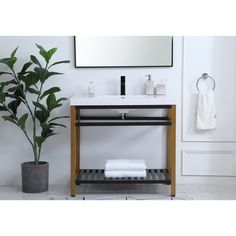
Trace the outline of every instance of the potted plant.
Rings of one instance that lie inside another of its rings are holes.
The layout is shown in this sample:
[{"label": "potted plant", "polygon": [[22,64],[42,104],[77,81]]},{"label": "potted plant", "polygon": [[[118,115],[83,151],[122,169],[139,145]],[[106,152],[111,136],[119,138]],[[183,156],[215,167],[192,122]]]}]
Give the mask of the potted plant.
[{"label": "potted plant", "polygon": [[[15,66],[17,59],[16,54],[18,47],[11,53],[10,57],[6,58],[0,59],[0,63],[5,64],[7,71],[0,71],[0,113],[5,121],[10,122],[20,128],[28,141],[33,151],[34,161],[26,162],[22,163],[21,167],[22,171],[22,192],[33,193],[43,192],[48,190],[48,173],[49,163],[40,160],[41,152],[43,143],[50,137],[56,134],[54,129],[59,126],[66,127],[57,121],[63,118],[68,118],[68,116],[61,116],[57,117],[53,116],[54,110],[61,106],[63,101],[67,98],[56,98],[55,94],[60,91],[60,87],[52,87],[45,90],[44,86],[48,80],[53,76],[62,74],[51,70],[55,65],[71,62],[67,60],[54,62],[51,65],[50,60],[58,48],[53,48],[47,51],[41,46],[36,44],[39,50],[39,54],[42,56],[45,63],[41,63],[36,56],[31,55],[29,61],[25,63],[20,71],[16,73]],[[19,109],[20,106],[25,107],[24,109]],[[22,112],[22,110],[26,111],[28,112]]]}]

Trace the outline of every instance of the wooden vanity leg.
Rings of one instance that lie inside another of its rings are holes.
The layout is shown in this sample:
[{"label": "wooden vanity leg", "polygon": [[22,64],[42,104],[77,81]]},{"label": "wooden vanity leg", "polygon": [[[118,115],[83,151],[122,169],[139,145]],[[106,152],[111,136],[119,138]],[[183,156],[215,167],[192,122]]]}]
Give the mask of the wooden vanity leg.
[{"label": "wooden vanity leg", "polygon": [[176,194],[176,106],[174,105],[172,105],[168,112],[168,116],[171,120],[171,126],[168,126],[168,130],[167,147],[167,158],[168,158],[167,162],[167,166],[171,180],[171,196],[175,196]]},{"label": "wooden vanity leg", "polygon": [[71,106],[70,117],[71,135],[71,196],[75,196],[77,191],[75,190],[77,189],[76,184],[77,173],[79,166],[80,156],[79,144],[79,128],[76,128],[76,127],[75,123],[79,116],[77,117],[78,113],[79,115],[79,109],[78,112],[75,106]]}]

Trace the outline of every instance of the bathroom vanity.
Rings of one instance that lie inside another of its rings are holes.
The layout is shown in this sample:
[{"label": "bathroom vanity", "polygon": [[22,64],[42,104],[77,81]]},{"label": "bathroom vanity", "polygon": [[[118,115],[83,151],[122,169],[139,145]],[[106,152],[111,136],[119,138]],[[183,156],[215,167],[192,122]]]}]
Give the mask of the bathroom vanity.
[{"label": "bathroom vanity", "polygon": [[[170,185],[170,190],[171,196],[175,196],[176,190],[176,159],[175,155],[176,151],[176,106],[174,103],[170,103],[164,98],[152,96],[140,95],[129,95],[125,96],[107,95],[102,96],[88,97],[72,97],[70,101],[71,109],[70,113],[71,129],[71,196],[75,196],[77,192],[77,185],[82,184],[108,184],[133,183],[148,184],[152,183]],[[147,169],[147,174],[146,178],[105,178],[103,169],[80,169],[80,127],[84,126],[154,126],[168,126],[167,131],[167,167],[164,169]],[[156,117],[130,116],[127,114],[130,109],[167,109],[167,116]],[[80,111],[84,109],[114,109],[118,112],[119,116],[82,116]]]}]

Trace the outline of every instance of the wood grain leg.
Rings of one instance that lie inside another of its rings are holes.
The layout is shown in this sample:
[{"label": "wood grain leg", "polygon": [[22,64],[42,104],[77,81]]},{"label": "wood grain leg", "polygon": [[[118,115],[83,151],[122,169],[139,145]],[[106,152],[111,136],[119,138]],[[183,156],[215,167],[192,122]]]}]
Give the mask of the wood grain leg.
[{"label": "wood grain leg", "polygon": [[70,119],[71,137],[71,173],[71,195],[73,198],[76,194],[76,165],[77,160],[76,155],[76,128],[75,124],[76,120],[76,108],[75,106],[71,106],[70,115]]},{"label": "wood grain leg", "polygon": [[169,108],[168,115],[168,116],[171,120],[171,126],[168,126],[168,130],[167,147],[167,167],[170,175],[171,181],[171,196],[175,196],[176,194],[176,106],[174,105],[173,104],[170,110]]}]

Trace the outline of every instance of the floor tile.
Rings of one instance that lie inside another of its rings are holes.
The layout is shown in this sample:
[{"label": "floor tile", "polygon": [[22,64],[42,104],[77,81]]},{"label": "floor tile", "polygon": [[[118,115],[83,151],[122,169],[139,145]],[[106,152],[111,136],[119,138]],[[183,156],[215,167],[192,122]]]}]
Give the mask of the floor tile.
[{"label": "floor tile", "polygon": [[28,194],[22,192],[21,187],[17,186],[0,186],[0,200],[236,200],[236,185],[230,184],[225,185],[219,184],[197,184],[191,185],[189,184],[177,185],[177,192],[175,197],[170,197],[170,186],[164,185],[156,185],[152,184],[148,185],[142,185],[138,184],[134,185],[125,184],[117,185],[82,185],[78,187],[78,193],[75,197],[71,197],[69,193],[69,186],[55,185],[51,185],[48,192],[41,193],[37,194]]}]

